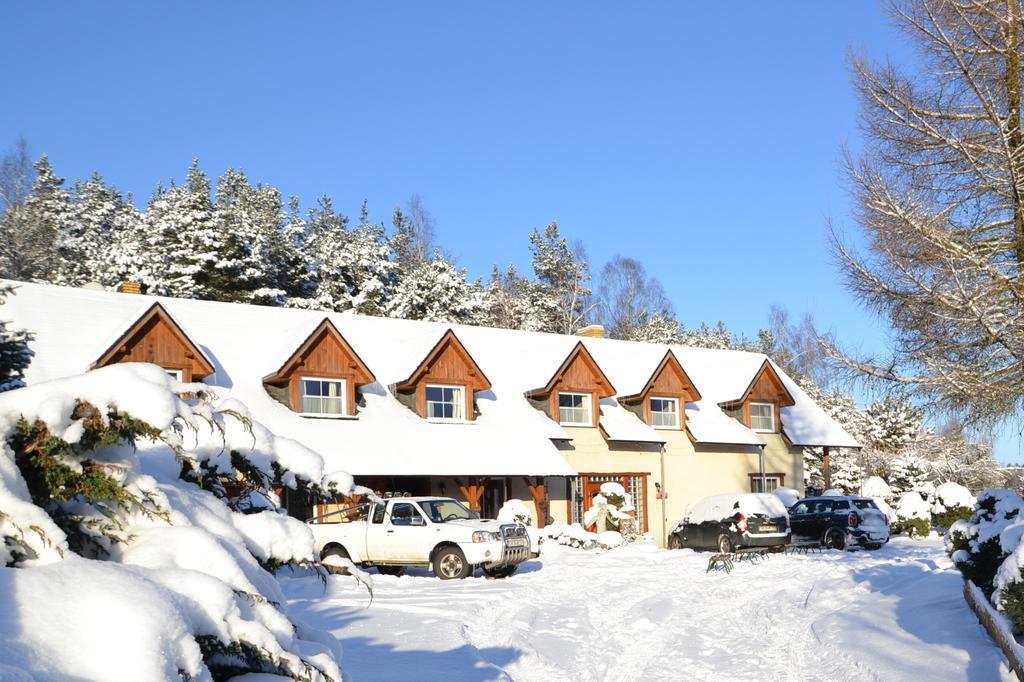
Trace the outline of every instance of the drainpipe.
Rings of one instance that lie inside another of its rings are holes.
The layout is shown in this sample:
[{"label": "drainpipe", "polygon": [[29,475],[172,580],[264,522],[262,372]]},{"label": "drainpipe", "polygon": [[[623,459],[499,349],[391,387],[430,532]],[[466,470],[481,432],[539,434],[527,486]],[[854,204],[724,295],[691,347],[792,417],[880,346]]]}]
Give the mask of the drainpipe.
[{"label": "drainpipe", "polygon": [[762,493],[766,492],[765,458],[765,452],[766,444],[764,444],[759,446],[759,471],[761,483]]},{"label": "drainpipe", "polygon": [[666,494],[667,490],[665,474],[665,445],[663,444],[660,449],[660,475],[662,490],[662,494],[660,499],[662,527],[662,531],[664,546],[667,546],[667,523]]}]

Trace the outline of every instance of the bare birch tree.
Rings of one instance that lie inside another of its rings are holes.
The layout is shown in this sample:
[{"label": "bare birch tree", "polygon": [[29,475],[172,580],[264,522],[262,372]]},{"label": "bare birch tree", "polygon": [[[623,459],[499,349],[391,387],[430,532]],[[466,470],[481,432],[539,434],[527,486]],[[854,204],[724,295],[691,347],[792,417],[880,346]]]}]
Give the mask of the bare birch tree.
[{"label": "bare birch tree", "polygon": [[833,231],[833,246],[849,286],[856,296],[891,325],[896,346],[890,360],[844,358],[834,346],[832,351],[849,365],[871,376],[904,384],[929,409],[959,415],[969,423],[994,422],[1019,412],[1024,405],[1024,225],[1024,140],[1021,129],[1021,0],[902,0],[891,5],[892,18],[917,50],[919,68],[912,73],[897,66],[853,58],[853,80],[861,99],[860,121],[867,143],[858,158],[848,154],[846,169],[866,247],[862,252]]}]

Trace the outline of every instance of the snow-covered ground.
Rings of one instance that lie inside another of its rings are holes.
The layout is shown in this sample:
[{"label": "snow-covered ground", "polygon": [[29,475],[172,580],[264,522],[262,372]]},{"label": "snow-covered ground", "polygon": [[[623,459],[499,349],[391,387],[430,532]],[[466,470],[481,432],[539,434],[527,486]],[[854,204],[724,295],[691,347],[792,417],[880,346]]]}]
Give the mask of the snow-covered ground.
[{"label": "snow-covered ground", "polygon": [[1001,656],[963,601],[960,578],[937,539],[914,541],[898,538],[880,551],[773,557],[759,564],[738,564],[731,574],[705,574],[708,553],[660,550],[651,545],[634,545],[599,554],[548,546],[543,557],[523,565],[515,576],[505,580],[472,579],[443,582],[420,570],[399,578],[375,575],[375,595],[371,607],[346,577],[332,577],[326,593],[315,578],[285,578],[283,582],[294,614],[334,632],[344,645],[343,670],[355,680],[594,680],[682,679],[751,680],[1013,680]]}]

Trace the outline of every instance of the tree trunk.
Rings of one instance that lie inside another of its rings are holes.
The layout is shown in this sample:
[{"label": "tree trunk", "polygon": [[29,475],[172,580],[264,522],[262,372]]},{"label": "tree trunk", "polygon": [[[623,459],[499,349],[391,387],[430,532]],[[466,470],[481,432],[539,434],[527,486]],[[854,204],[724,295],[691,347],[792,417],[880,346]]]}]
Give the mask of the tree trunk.
[{"label": "tree trunk", "polygon": [[1012,195],[1014,218],[1014,231],[1018,271],[1024,266],[1024,215],[1021,196],[1022,180],[1021,176],[1022,156],[1024,152],[1024,136],[1021,129],[1020,58],[1019,48],[1017,0],[1007,0],[1006,70],[1007,112],[1008,139],[1010,150],[1011,178],[1013,182]]}]

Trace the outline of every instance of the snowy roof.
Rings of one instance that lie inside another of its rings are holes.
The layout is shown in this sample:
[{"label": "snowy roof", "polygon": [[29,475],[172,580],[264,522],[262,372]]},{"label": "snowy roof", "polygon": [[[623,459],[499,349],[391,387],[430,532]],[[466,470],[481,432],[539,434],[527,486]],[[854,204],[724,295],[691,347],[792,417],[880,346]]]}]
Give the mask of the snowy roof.
[{"label": "snowy roof", "polygon": [[[525,399],[524,393],[546,384],[581,340],[620,396],[639,392],[670,347],[703,398],[686,406],[687,427],[698,443],[762,445],[762,438],[725,414],[717,405],[739,398],[766,359],[762,354],[630,342],[295,309],[155,297],[15,282],[16,290],[0,311],[0,317],[36,334],[31,346],[36,355],[25,377],[30,384],[86,371],[116,337],[157,301],[202,349],[216,371],[204,380],[245,403],[255,418],[276,433],[299,441],[326,457],[328,469],[343,469],[358,475],[572,475],[572,471],[551,440],[572,440],[565,430]],[[325,318],[329,319],[378,380],[361,388],[365,401],[356,419],[309,419],[296,414],[267,394],[261,380],[281,366]],[[386,388],[407,379],[450,328],[491,382],[492,389],[476,393],[480,416],[472,422],[442,424],[425,421],[401,404]],[[781,410],[784,432],[795,444],[854,447],[858,444],[779,369],[775,368],[796,402]],[[600,424],[610,439],[663,443],[664,438],[612,399],[601,402]]]},{"label": "snowy roof", "polygon": [[599,424],[609,440],[618,441],[663,443],[667,440],[655,429],[645,423],[634,413],[621,406],[614,398],[603,398],[600,402],[600,411]]}]

